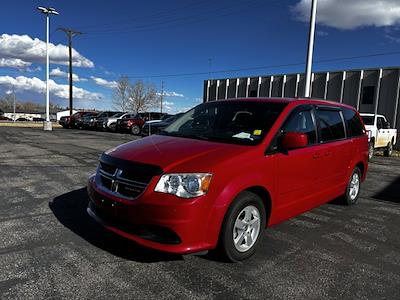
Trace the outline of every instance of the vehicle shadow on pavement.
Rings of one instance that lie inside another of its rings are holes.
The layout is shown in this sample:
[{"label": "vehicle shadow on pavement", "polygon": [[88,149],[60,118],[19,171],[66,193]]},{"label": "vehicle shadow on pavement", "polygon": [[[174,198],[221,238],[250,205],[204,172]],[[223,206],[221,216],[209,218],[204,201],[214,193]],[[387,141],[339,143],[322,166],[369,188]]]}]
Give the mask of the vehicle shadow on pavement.
[{"label": "vehicle shadow on pavement", "polygon": [[141,262],[152,262],[167,261],[182,260],[183,256],[175,255],[157,251],[143,247],[127,239],[118,236],[106,230],[95,221],[88,215],[86,210],[89,199],[86,188],[81,188],[61,195],[53,199],[48,205],[61,224],[93,245],[106,251],[116,256],[126,259]]},{"label": "vehicle shadow on pavement", "polygon": [[400,176],[399,176],[393,180],[390,184],[383,189],[372,195],[372,199],[373,198],[377,200],[382,200],[386,201],[400,204]]}]

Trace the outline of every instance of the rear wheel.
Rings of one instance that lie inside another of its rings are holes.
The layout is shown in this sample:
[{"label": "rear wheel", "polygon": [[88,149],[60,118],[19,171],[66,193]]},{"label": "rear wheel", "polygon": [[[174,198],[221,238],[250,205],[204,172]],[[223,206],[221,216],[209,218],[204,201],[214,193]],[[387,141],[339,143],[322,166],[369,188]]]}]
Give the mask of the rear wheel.
[{"label": "rear wheel", "polygon": [[359,167],[356,167],[353,171],[348,182],[345,193],[343,197],[343,200],[344,204],[349,205],[353,205],[357,203],[358,201],[360,191],[361,187],[361,172]]},{"label": "rear wheel", "polygon": [[224,257],[233,262],[240,261],[248,258],[254,254],[259,243],[262,238],[266,223],[266,215],[264,205],[260,197],[253,193],[245,191],[238,196],[231,205],[226,213],[220,234],[219,247]]},{"label": "rear wheel", "polygon": [[135,135],[139,135],[140,131],[140,127],[137,125],[132,125],[131,130],[132,134]]},{"label": "rear wheel", "polygon": [[387,157],[392,155],[393,150],[393,146],[391,142],[389,142],[389,143],[384,151],[384,156],[388,156]]},{"label": "rear wheel", "polygon": [[111,123],[109,126],[110,131],[115,132],[116,130],[116,124],[115,123]]}]

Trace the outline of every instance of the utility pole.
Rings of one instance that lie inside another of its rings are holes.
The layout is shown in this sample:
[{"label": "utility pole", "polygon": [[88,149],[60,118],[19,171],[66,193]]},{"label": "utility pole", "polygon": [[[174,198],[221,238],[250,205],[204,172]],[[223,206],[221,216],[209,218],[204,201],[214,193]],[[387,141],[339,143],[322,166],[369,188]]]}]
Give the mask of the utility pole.
[{"label": "utility pole", "polygon": [[163,108],[163,104],[164,88],[164,81],[162,81],[161,85],[161,89],[160,104],[160,111],[162,115]]},{"label": "utility pole", "polygon": [[310,23],[309,34],[308,48],[307,59],[306,69],[305,84],[305,97],[310,97],[311,75],[312,70],[313,54],[314,45],[315,31],[316,16],[317,6],[317,0],[312,0],[311,7]]},{"label": "utility pole", "polygon": [[71,29],[65,28],[58,28],[58,30],[60,30],[64,32],[68,35],[69,53],[69,99],[70,117],[73,113],[73,81],[72,62],[72,37],[77,35],[81,35],[83,33]]}]

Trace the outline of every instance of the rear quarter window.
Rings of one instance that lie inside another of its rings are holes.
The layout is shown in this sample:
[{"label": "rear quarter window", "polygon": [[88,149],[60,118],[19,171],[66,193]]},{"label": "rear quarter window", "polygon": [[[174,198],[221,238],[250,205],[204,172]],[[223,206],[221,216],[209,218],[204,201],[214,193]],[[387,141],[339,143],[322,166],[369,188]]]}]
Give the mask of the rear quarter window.
[{"label": "rear quarter window", "polygon": [[364,135],[363,126],[356,112],[350,109],[345,108],[342,110],[346,125],[348,137],[352,137]]},{"label": "rear quarter window", "polygon": [[317,121],[319,125],[320,131],[320,142],[327,142],[341,139],[345,138],[345,130],[342,117],[341,115],[341,111],[337,110],[330,110],[318,109],[316,112]]}]

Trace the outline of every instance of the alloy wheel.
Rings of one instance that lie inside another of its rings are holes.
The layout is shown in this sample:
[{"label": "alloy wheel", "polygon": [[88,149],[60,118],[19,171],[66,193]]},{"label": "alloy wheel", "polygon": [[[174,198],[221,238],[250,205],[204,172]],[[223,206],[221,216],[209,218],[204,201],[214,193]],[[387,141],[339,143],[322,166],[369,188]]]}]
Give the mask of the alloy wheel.
[{"label": "alloy wheel", "polygon": [[259,210],[253,205],[249,205],[242,209],[238,215],[235,222],[233,229],[233,240],[235,248],[240,252],[245,252],[252,248],[256,241],[260,232],[261,223]]}]

